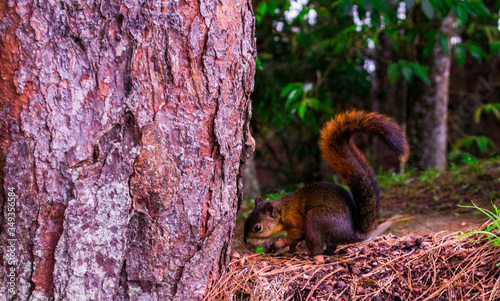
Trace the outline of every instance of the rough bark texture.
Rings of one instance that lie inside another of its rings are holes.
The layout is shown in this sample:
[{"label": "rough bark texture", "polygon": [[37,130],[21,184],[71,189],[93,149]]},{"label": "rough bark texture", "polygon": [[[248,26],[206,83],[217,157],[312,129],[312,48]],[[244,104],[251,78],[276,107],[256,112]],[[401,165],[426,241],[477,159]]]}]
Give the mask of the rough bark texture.
[{"label": "rough bark texture", "polygon": [[[409,111],[411,114],[409,117],[409,133],[411,148],[412,146],[410,161],[411,165],[424,169],[429,167],[433,167],[443,171],[446,166],[447,132],[448,101],[449,93],[448,94],[451,60],[451,48],[447,55],[438,40],[434,48],[432,55],[429,56],[430,62],[429,76],[431,84],[419,86],[410,93],[410,99],[413,98],[413,102]],[[440,32],[446,37],[449,45],[453,31],[453,17],[449,16],[444,18],[441,24]]]},{"label": "rough bark texture", "polygon": [[[53,297],[57,300],[194,300],[202,298],[208,282],[216,278],[229,258],[238,202],[241,197],[242,165],[252,151],[253,145],[248,129],[250,117],[249,97],[252,90],[255,63],[254,19],[250,1],[245,0],[199,1],[69,1],[11,1],[0,1],[0,242],[0,300],[46,300]],[[14,294],[8,291],[8,270],[14,266],[16,275]],[[14,224],[8,224],[8,200],[14,200],[16,212]],[[8,242],[11,226],[14,230],[15,253],[10,252]],[[16,265],[8,259],[12,253],[18,261]]]}]

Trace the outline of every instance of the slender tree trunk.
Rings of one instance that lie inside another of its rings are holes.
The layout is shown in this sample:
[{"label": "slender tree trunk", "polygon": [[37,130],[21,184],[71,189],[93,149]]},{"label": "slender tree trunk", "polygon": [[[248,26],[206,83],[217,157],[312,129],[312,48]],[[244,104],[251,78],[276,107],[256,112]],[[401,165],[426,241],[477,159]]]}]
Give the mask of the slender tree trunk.
[{"label": "slender tree trunk", "polygon": [[430,67],[429,72],[430,84],[424,85],[414,86],[410,95],[413,100],[413,104],[409,111],[411,114],[409,117],[409,131],[410,141],[412,148],[410,160],[413,165],[423,169],[430,167],[438,168],[440,170],[444,170],[446,166],[447,132],[448,101],[449,91],[448,92],[451,61],[451,39],[452,38],[454,17],[448,16],[442,20],[440,31],[446,38],[450,49],[448,53],[445,53],[440,42],[437,41],[430,59]]},{"label": "slender tree trunk", "polygon": [[254,147],[248,129],[250,117],[249,98],[254,82],[255,54],[254,21],[251,3],[245,0],[207,1],[71,1],[14,1],[0,1],[0,266],[0,300],[201,300],[209,282],[217,278],[229,258],[238,203],[241,198],[242,167]]}]

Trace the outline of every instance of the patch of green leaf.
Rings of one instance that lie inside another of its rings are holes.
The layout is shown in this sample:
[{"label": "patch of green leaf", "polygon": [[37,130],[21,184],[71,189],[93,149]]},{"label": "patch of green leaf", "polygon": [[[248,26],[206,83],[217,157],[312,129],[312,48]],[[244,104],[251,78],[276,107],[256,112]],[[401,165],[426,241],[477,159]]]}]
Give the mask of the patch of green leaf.
[{"label": "patch of green leaf", "polygon": [[439,40],[443,50],[446,53],[444,54],[448,54],[449,52],[449,45],[448,40],[446,36],[442,34],[439,35]]},{"label": "patch of green leaf", "polygon": [[440,176],[440,171],[437,169],[433,168],[429,168],[422,172],[418,179],[423,182],[426,182],[430,184],[434,183],[436,179]]},{"label": "patch of green leaf", "polygon": [[459,21],[459,24],[463,26],[464,25],[467,23],[467,18],[468,16],[467,11],[465,6],[460,3],[459,2],[455,9],[456,14]]},{"label": "patch of green leaf", "polygon": [[475,114],[475,122],[478,123],[480,122],[481,116],[483,112],[488,114],[488,113],[492,112],[499,121],[500,119],[500,103],[491,103],[480,106],[476,109]]},{"label": "patch of green leaf", "polygon": [[478,148],[482,153],[486,153],[489,147],[493,150],[497,150],[497,148],[495,144],[492,140],[485,136],[468,136],[457,139],[453,145],[453,150],[459,150],[463,148],[468,148],[472,146],[472,145],[476,145]]},{"label": "patch of green leaf", "polygon": [[453,162],[459,161],[463,164],[475,169],[477,172],[481,173],[483,172],[478,165],[478,159],[474,156],[465,151],[467,149],[473,146],[477,147],[482,154],[485,154],[497,151],[497,146],[492,140],[485,136],[466,136],[456,140],[452,145],[452,149],[448,155],[448,159]]},{"label": "patch of green leaf", "polygon": [[482,1],[458,1],[452,6],[452,10],[456,15],[461,26],[465,26],[468,20],[468,16],[475,18],[481,17],[483,18],[491,15],[491,13]]},{"label": "patch of green leaf", "polygon": [[423,66],[417,63],[404,60],[402,60],[398,63],[394,63],[388,66],[388,75],[391,82],[393,84],[396,82],[400,75],[402,75],[404,79],[408,82],[412,81],[414,75],[416,75],[419,79],[428,84],[430,80],[427,74],[428,66]]},{"label": "patch of green leaf", "polygon": [[401,67],[401,72],[403,76],[407,82],[411,82],[414,72],[413,68],[410,66],[412,65],[404,64]]},{"label": "patch of green leaf", "polygon": [[427,41],[424,47],[423,51],[423,55],[426,56],[430,54],[433,50],[435,46],[436,41],[436,37],[437,33],[436,30],[430,30],[423,34],[423,36],[425,41]]},{"label": "patch of green leaf", "polygon": [[405,183],[409,180],[410,180],[415,170],[414,169],[408,170],[403,173],[396,173],[390,170],[385,172],[381,169],[380,169],[377,175],[377,179],[381,188],[390,188],[394,186],[396,184],[401,184]]},{"label": "patch of green leaf", "polygon": [[434,7],[430,0],[422,0],[421,3],[422,10],[424,14],[427,18],[432,20],[435,16],[435,12]]},{"label": "patch of green leaf", "polygon": [[395,83],[399,77],[400,73],[400,69],[399,64],[395,63],[393,63],[388,66],[388,75],[390,80],[392,84],[396,84]]},{"label": "patch of green leaf", "polygon": [[274,193],[268,193],[264,195],[262,199],[265,201],[271,200],[275,200],[291,192],[292,191],[285,189],[283,189],[278,192]]},{"label": "patch of green leaf", "polygon": [[[460,207],[465,208],[469,208],[477,210],[488,217],[491,221],[490,225],[484,230],[473,231],[460,235],[460,237],[466,236],[474,234],[480,234],[484,237],[488,239],[495,246],[500,247],[500,210],[496,205],[492,203],[493,211],[478,206],[472,201],[472,205],[457,205]],[[500,267],[500,262],[496,264]]]},{"label": "patch of green leaf", "polygon": [[416,0],[405,0],[404,3],[405,1],[406,10],[408,11],[412,10],[415,6],[416,2]]},{"label": "patch of green leaf", "polygon": [[258,57],[257,56],[256,63],[256,70],[261,71],[263,71],[264,70],[262,64],[261,59]]},{"label": "patch of green leaf", "polygon": [[414,71],[418,78],[420,78],[424,83],[429,84],[430,82],[430,80],[427,74],[427,71],[429,67],[420,65],[415,63],[413,63],[412,66]]},{"label": "patch of green leaf", "polygon": [[458,44],[456,45],[455,46],[455,58],[457,62],[460,66],[463,66],[465,62],[466,54],[465,48],[464,48],[462,44]]},{"label": "patch of green leaf", "polygon": [[490,45],[490,50],[493,55],[500,55],[500,41],[493,41]]},{"label": "patch of green leaf", "polygon": [[478,159],[470,154],[461,150],[452,150],[448,155],[448,159],[451,161],[455,161],[459,160],[462,164],[467,165],[473,165],[478,163]]},{"label": "patch of green leaf", "polygon": [[473,58],[479,61],[481,61],[483,58],[488,59],[489,59],[489,55],[482,50],[480,46],[479,46],[474,42],[471,41],[467,41],[466,44],[469,51],[469,52]]}]

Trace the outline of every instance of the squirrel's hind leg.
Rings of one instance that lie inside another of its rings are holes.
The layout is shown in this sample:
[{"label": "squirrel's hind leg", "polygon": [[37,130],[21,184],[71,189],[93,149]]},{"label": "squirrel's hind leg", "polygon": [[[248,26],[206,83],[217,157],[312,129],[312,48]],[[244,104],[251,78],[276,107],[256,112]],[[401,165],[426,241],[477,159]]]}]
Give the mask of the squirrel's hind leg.
[{"label": "squirrel's hind leg", "polygon": [[319,209],[313,209],[308,212],[305,218],[304,225],[304,238],[306,242],[307,247],[311,256],[320,255],[323,251],[325,243],[325,238],[322,229],[325,225],[326,220],[323,212]]},{"label": "squirrel's hind leg", "polygon": [[[362,240],[358,233],[353,228],[351,219],[348,213],[334,214],[336,215],[328,214],[320,208],[314,208],[316,209],[309,210],[306,216],[304,236],[311,256],[320,255],[318,254],[332,255],[338,244],[342,244],[351,243]],[[326,246],[326,250],[324,250],[325,244]]]},{"label": "squirrel's hind leg", "polygon": [[323,253],[325,255],[334,255],[334,253],[337,247],[337,244],[332,243],[328,243],[326,248]]}]

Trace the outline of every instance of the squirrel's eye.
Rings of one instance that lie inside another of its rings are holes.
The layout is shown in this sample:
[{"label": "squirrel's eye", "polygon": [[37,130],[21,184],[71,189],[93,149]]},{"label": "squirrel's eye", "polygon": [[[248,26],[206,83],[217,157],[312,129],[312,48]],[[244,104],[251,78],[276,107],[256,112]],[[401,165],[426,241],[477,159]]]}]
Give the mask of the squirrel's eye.
[{"label": "squirrel's eye", "polygon": [[262,226],[259,224],[255,226],[254,231],[255,232],[260,232],[262,230]]}]

